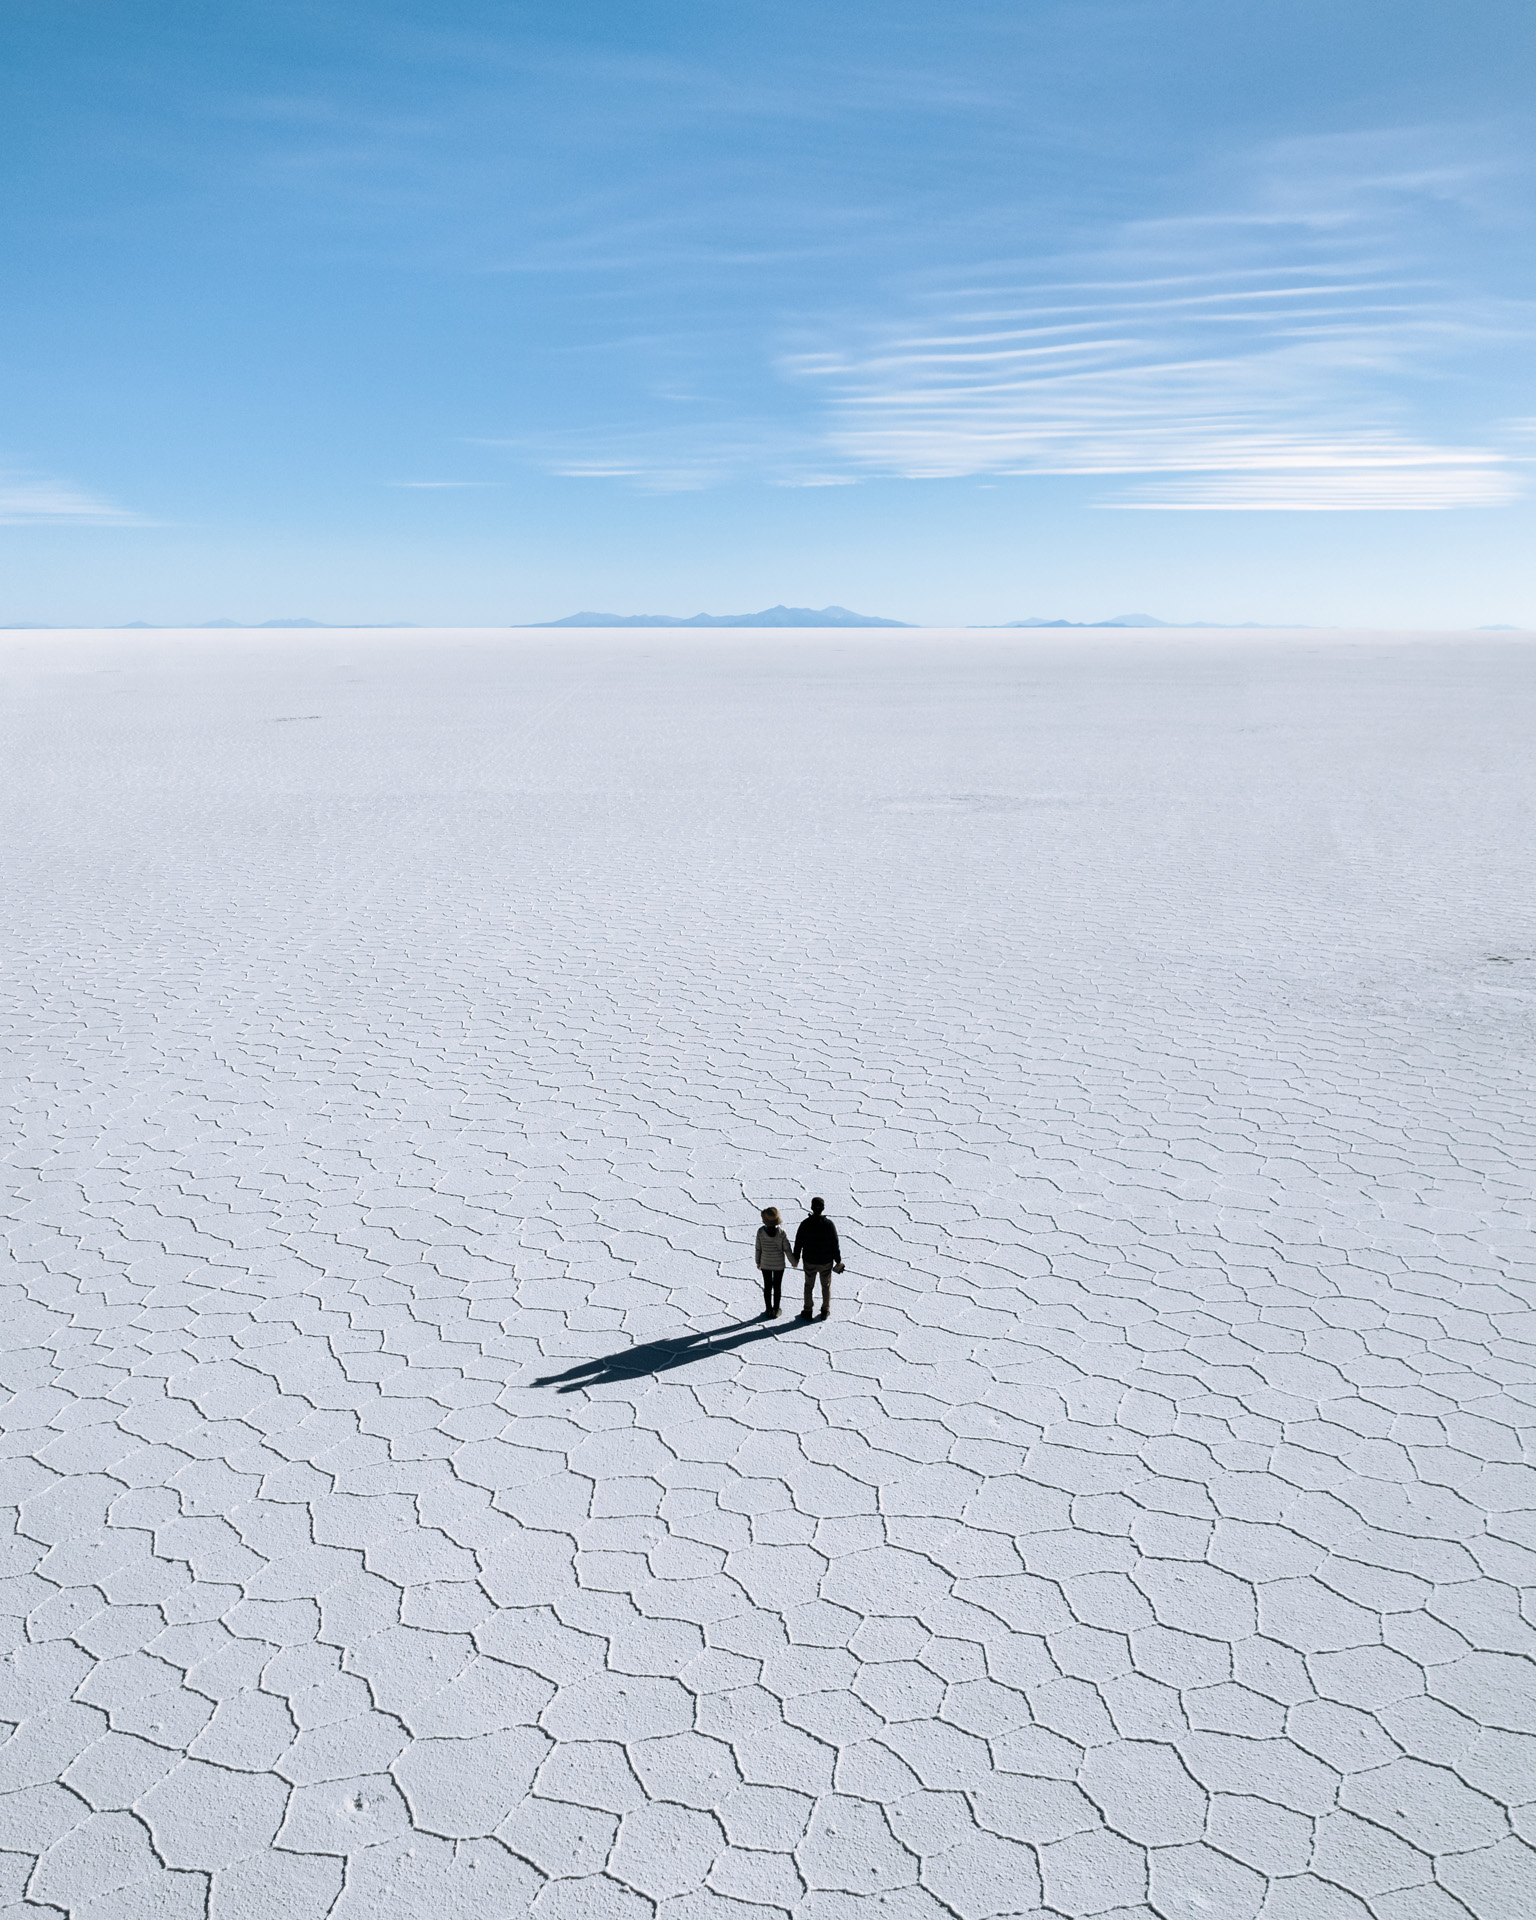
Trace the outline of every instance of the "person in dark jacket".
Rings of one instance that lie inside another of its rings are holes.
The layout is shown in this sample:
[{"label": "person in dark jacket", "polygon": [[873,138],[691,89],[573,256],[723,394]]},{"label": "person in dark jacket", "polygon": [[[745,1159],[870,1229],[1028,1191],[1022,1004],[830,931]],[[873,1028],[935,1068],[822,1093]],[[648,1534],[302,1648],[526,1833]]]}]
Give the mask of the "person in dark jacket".
[{"label": "person in dark jacket", "polygon": [[802,1266],[804,1278],[804,1304],[800,1318],[807,1320],[813,1317],[814,1283],[819,1277],[822,1291],[821,1318],[830,1316],[831,1272],[843,1272],[838,1234],[834,1223],[824,1212],[824,1198],[818,1196],[811,1199],[811,1213],[801,1222],[793,1244],[793,1260]]}]

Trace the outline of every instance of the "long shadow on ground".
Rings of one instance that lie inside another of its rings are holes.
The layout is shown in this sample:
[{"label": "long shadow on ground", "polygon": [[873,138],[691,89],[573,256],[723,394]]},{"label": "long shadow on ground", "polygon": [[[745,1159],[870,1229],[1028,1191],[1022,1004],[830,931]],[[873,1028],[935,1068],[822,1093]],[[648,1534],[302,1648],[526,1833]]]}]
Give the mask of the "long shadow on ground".
[{"label": "long shadow on ground", "polygon": [[583,1361],[559,1373],[539,1377],[531,1384],[552,1387],[563,1393],[673,1369],[770,1338],[790,1330],[798,1321],[793,1317],[766,1323],[757,1319],[729,1324],[722,1328],[661,1338],[587,1361]]}]

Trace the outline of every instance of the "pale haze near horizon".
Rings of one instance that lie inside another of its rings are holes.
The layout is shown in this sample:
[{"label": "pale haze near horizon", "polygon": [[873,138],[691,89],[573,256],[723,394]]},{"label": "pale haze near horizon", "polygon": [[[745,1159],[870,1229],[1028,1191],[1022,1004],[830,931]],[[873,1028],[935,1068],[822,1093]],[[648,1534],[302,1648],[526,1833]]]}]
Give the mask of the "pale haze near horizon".
[{"label": "pale haze near horizon", "polygon": [[582,609],[688,614],[831,604],[927,625],[1064,617],[1434,627],[1530,622],[1530,10],[1510,3],[1235,9],[1219,4],[744,7],[238,6],[203,15],[87,4],[13,16],[6,29],[7,307],[0,501],[7,584],[0,623],[70,625],[288,618],[484,625],[557,619]]}]

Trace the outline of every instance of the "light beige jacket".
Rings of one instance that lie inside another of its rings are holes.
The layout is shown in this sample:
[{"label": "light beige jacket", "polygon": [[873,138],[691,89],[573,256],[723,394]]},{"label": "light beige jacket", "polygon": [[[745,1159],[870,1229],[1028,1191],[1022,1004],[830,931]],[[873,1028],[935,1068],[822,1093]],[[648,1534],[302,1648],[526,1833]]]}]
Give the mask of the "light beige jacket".
[{"label": "light beige jacket", "polygon": [[787,1233],[782,1227],[771,1232],[765,1227],[759,1227],[756,1238],[756,1263],[759,1269],[767,1271],[782,1271],[787,1264],[793,1265],[792,1243]]}]

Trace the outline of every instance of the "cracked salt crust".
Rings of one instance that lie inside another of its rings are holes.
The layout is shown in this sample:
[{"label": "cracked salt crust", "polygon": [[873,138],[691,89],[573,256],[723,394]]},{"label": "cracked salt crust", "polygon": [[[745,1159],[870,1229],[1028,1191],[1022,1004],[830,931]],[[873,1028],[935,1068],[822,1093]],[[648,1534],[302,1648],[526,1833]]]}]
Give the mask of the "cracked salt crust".
[{"label": "cracked salt crust", "polygon": [[[0,1911],[112,1920],[649,1920],[975,1920],[1024,1913],[1174,1920],[1505,1920],[1536,1909],[1536,1548],[1530,1240],[1532,931],[1526,856],[1536,658],[1524,641],[1034,640],[973,635],[506,638],[418,634],[250,640],[64,635],[1,644],[8,870],[5,1402]],[[828,1323],[754,1320],[756,1207],[825,1193],[849,1259]]]}]

